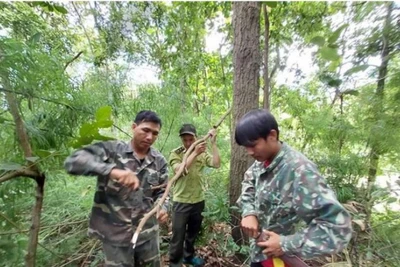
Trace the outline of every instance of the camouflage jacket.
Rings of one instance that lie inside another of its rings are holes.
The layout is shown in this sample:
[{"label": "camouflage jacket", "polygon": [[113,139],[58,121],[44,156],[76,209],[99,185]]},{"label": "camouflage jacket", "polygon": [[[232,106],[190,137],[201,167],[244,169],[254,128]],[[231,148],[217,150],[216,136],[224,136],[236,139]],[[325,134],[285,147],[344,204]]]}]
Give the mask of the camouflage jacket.
[{"label": "camouflage jacket", "polygon": [[[141,218],[147,212],[154,206],[154,202],[164,194],[165,189],[152,190],[151,186],[167,183],[168,177],[167,163],[164,157],[156,150],[152,147],[142,163],[137,157],[133,150],[130,142],[127,143],[120,141],[99,142],[76,151],[65,160],[65,167],[68,173],[76,175],[97,176],[97,183],[89,226],[89,235],[96,237],[103,241],[114,245],[123,246],[128,246],[135,230]],[[140,189],[135,192],[123,186],[114,180],[109,178],[109,174],[113,168],[132,170],[136,174],[140,181]],[[158,234],[158,223],[154,215],[146,223],[138,239],[138,246]],[[168,202],[164,203],[163,209],[167,209]]]},{"label": "camouflage jacket", "polygon": [[[348,244],[352,232],[350,215],[338,201],[334,193],[320,174],[315,165],[302,154],[294,150],[283,142],[279,153],[267,167],[261,162],[255,162],[245,173],[242,185],[242,192],[238,202],[242,210],[242,217],[253,215],[257,216],[260,228],[280,234],[281,238],[280,244],[284,253],[295,254],[303,258],[309,258],[317,256],[336,253],[340,251]],[[257,262],[267,259],[266,255],[262,254],[262,249],[251,240],[251,256],[253,261]],[[294,226],[301,220],[307,224],[306,229],[296,231]]]}]

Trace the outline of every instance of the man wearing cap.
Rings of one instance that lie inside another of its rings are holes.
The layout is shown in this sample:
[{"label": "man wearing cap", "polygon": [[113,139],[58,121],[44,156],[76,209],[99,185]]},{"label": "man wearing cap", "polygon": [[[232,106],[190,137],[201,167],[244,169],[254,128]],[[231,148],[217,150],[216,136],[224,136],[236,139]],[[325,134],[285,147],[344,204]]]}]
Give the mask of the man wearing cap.
[{"label": "man wearing cap", "polygon": [[[209,133],[211,137],[212,151],[212,156],[206,150],[206,143],[204,142],[197,145],[192,153],[188,158],[186,167],[187,171],[175,184],[172,191],[173,198],[172,223],[172,238],[170,242],[170,267],[181,267],[182,263],[197,266],[203,266],[204,260],[194,255],[195,251],[194,246],[195,241],[201,229],[202,217],[201,213],[203,212],[205,206],[204,195],[204,178],[202,174],[204,167],[220,168],[220,158],[216,142],[216,132],[213,128]],[[183,158],[185,152],[196,140],[197,135],[195,126],[191,124],[183,124],[179,132],[180,137],[183,145],[175,149],[170,154],[169,163],[174,173],[178,170]]]}]

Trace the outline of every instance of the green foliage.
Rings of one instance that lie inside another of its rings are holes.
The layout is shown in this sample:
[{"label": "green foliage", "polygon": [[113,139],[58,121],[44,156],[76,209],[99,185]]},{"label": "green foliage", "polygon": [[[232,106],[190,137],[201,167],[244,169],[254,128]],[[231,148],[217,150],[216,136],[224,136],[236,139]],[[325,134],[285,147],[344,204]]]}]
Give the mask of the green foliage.
[{"label": "green foliage", "polygon": [[112,110],[110,106],[103,106],[96,111],[95,118],[92,122],[87,122],[82,125],[79,130],[79,137],[72,142],[72,147],[77,148],[87,145],[93,142],[93,140],[104,141],[110,140],[114,140],[115,138],[102,135],[99,133],[100,129],[105,128],[110,128],[113,124],[112,117],[111,119],[112,114]]},{"label": "green foliage", "polygon": [[[34,157],[30,159],[40,165],[48,178],[46,182],[40,243],[47,248],[38,247],[37,266],[81,265],[86,258],[95,267],[103,260],[99,245],[85,235],[95,182],[90,177],[70,177],[64,173],[62,165],[71,145],[79,147],[97,140],[130,139],[132,119],[142,109],[152,109],[161,116],[163,126],[155,146],[167,157],[170,151],[180,145],[178,130],[183,122],[196,124],[200,136],[205,134],[231,105],[233,76],[232,47],[233,42],[231,2],[172,2],[77,2],[64,4],[49,2],[1,2],[0,22],[0,176],[21,167],[25,162],[16,137],[14,120],[9,112],[5,92],[14,93],[33,148]],[[375,94],[378,69],[373,61],[382,51],[383,15],[388,3],[304,2],[281,2],[267,1],[270,23],[270,72],[276,64],[276,77],[280,77],[288,64],[289,50],[312,49],[314,73],[300,68],[294,84],[279,84],[272,78],[272,111],[280,122],[281,138],[316,162],[341,202],[365,200],[365,189],[362,185],[368,175],[370,164],[368,160],[371,144],[377,144],[380,155],[379,175],[386,175],[388,169],[398,174],[400,128],[400,60],[398,54],[400,35],[394,19],[386,30],[390,32],[390,58],[383,97],[378,99]],[[26,230],[30,227],[30,212],[34,199],[34,182],[29,179],[16,179],[0,185],[0,235],[0,258],[3,266],[22,266],[28,238]],[[221,225],[229,226],[229,211],[227,186],[228,182],[232,122],[228,118],[219,130],[218,143],[222,159],[222,169],[207,172],[206,197],[207,201],[201,244],[208,244],[212,240],[219,240],[217,250],[220,255],[230,256],[238,252],[248,254],[249,246],[237,247],[228,232],[218,230]],[[367,258],[375,264],[399,265],[398,250],[399,214],[389,209],[389,203],[397,203],[392,191],[373,187],[371,202],[384,204],[387,210],[372,215],[368,242],[358,238],[359,259]],[[139,68],[146,66],[155,67],[160,82],[136,85],[131,73],[132,66]],[[208,53],[206,45],[210,29],[224,36],[219,49]],[[352,216],[359,223],[366,219],[365,213],[359,212]]]}]

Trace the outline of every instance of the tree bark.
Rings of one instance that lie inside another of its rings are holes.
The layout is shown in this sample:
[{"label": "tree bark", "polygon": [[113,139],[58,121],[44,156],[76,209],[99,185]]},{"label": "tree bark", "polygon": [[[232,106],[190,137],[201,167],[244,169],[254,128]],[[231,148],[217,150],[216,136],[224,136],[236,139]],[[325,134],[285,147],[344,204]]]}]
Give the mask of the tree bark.
[{"label": "tree bark", "polygon": [[[41,173],[34,163],[29,162],[27,168],[0,177],[0,181],[5,181],[18,176],[21,175],[32,178],[36,181],[36,198],[35,205],[32,212],[32,224],[30,228],[28,247],[25,259],[25,263],[27,267],[34,267],[37,249],[40,226],[40,219],[43,202],[43,196],[45,179],[45,175]],[[32,150],[23,120],[18,107],[18,101],[14,93],[11,92],[11,85],[6,74],[1,75],[3,86],[4,88],[9,89],[5,93],[5,97],[11,114],[15,123],[17,137],[20,145],[24,153],[25,159],[33,156]]]},{"label": "tree bark", "polygon": [[264,2],[262,5],[262,7],[264,18],[264,69],[263,73],[264,81],[264,94],[263,107],[266,109],[270,110],[270,87],[269,66],[269,38],[270,26],[269,17],[266,5]]},{"label": "tree bark", "polygon": [[[261,4],[258,2],[233,2],[233,24],[234,34],[233,57],[234,72],[233,113],[233,130],[237,122],[245,113],[252,109],[258,108],[259,104],[259,92],[260,86],[259,82],[260,60],[261,56],[260,47],[260,16]],[[250,165],[252,161],[243,148],[239,147],[232,137],[231,144],[232,146],[230,168],[229,198],[230,202],[230,206],[235,206],[241,191],[241,181],[246,170]],[[231,211],[231,222],[234,227],[232,231],[232,237],[238,245],[242,244],[243,240],[239,225],[240,225],[240,216],[237,212]]]},{"label": "tree bark", "polygon": [[[374,120],[377,124],[383,112],[383,103],[384,97],[385,81],[387,74],[387,69],[390,57],[389,41],[391,24],[392,17],[391,16],[394,6],[394,2],[389,2],[387,7],[387,11],[382,36],[382,42],[381,63],[379,67],[379,72],[377,82],[377,87],[376,89],[374,103],[372,111],[374,115]],[[376,176],[379,164],[379,159],[381,154],[380,150],[381,146],[379,138],[375,138],[375,130],[373,126],[370,135],[370,152],[369,157],[370,165],[368,174],[367,197],[368,206],[367,207],[367,220],[369,220],[373,204],[371,200],[371,191],[374,184],[376,180]]]}]

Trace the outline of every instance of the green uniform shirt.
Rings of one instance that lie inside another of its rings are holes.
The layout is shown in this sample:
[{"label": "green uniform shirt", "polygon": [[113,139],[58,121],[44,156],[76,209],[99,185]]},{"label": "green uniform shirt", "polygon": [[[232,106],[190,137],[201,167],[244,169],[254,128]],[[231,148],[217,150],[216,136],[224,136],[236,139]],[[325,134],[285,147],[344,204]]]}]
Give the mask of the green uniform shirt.
[{"label": "green uniform shirt", "polygon": [[[188,170],[188,174],[178,179],[175,183],[172,190],[174,202],[188,203],[192,204],[197,203],[204,200],[204,179],[203,170],[205,166],[215,168],[213,165],[213,157],[209,153],[205,152],[196,157]],[[184,147],[181,146],[175,149],[170,153],[169,162],[173,172],[178,165],[182,163],[183,157],[186,151]]]}]

